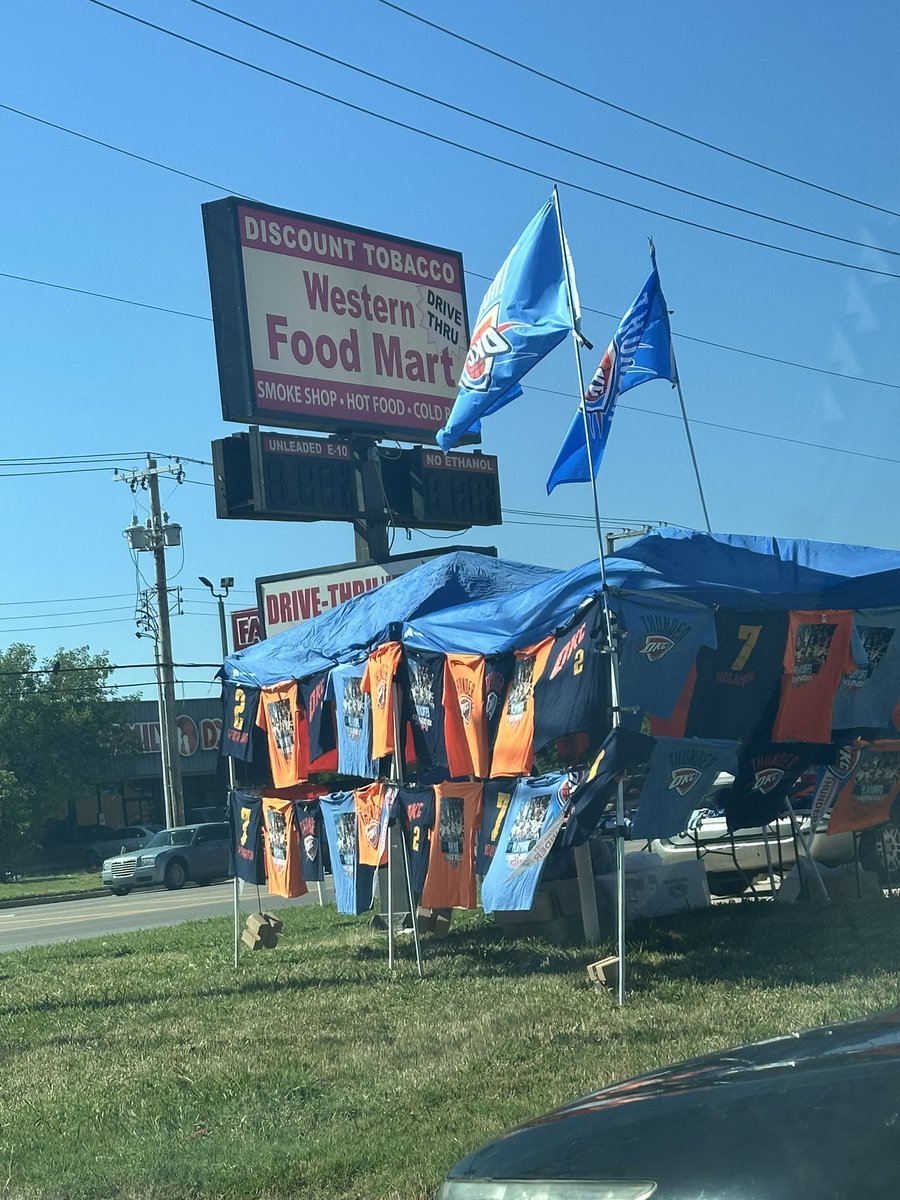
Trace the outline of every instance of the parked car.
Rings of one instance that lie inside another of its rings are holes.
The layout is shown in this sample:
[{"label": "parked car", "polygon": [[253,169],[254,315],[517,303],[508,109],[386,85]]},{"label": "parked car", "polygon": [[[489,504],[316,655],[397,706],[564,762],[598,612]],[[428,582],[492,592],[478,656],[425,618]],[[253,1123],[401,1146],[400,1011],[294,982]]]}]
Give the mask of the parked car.
[{"label": "parked car", "polygon": [[125,895],[135,887],[161,884],[171,890],[180,889],[190,880],[202,885],[230,875],[230,831],[227,823],[206,823],[162,830],[149,840],[142,849],[108,858],[102,865],[101,879],[114,895]]},{"label": "parked car", "polygon": [[702,1057],[598,1091],[503,1135],[455,1164],[437,1195],[439,1200],[668,1200],[696,1200],[705,1196],[734,1200],[785,1200],[796,1197],[837,1200],[900,1194],[900,1009],[877,1017],[813,1030]]},{"label": "parked car", "polygon": [[[767,877],[770,861],[775,874],[784,873],[794,865],[796,857],[790,819],[786,815],[763,828],[742,829],[729,836],[724,810],[725,795],[733,782],[733,776],[723,774],[704,800],[704,807],[694,812],[686,830],[672,837],[651,841],[650,847],[667,865],[698,857],[703,860],[711,893],[718,896],[739,895],[755,881]],[[900,886],[900,805],[899,801],[890,822],[859,834],[858,849],[861,867],[876,871],[883,886]],[[818,823],[810,844],[814,859],[829,867],[854,862],[854,839],[851,833],[828,835],[828,817]],[[810,831],[809,813],[803,811],[801,797],[793,801],[801,834],[808,838]],[[629,853],[646,848],[645,842],[630,842],[625,844]]]},{"label": "parked car", "polygon": [[136,825],[117,828],[102,826],[94,827],[91,840],[84,847],[84,862],[87,870],[99,870],[103,861],[113,853],[124,850],[129,851],[142,848],[162,827],[156,825]]}]

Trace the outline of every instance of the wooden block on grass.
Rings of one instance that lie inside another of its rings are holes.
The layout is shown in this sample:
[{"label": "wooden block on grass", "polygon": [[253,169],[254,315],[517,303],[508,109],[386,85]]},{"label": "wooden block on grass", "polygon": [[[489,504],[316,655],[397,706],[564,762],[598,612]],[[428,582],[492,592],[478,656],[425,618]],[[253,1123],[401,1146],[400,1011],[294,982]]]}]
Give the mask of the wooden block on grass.
[{"label": "wooden block on grass", "polygon": [[267,919],[267,921],[274,933],[279,934],[283,929],[283,921],[272,913],[267,912],[261,915]]},{"label": "wooden block on grass", "polygon": [[597,990],[614,989],[618,987],[619,964],[617,956],[611,956],[588,965],[587,970],[588,977]]}]

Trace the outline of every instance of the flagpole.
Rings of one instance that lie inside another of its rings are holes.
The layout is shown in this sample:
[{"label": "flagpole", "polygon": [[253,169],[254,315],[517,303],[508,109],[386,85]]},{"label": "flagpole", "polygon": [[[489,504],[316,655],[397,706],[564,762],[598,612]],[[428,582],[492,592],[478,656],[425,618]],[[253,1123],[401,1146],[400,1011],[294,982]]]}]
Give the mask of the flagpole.
[{"label": "flagpole", "polygon": [[[599,504],[587,411],[584,401],[585,391],[580,352],[580,335],[574,301],[574,291],[557,187],[554,185],[553,196],[564,268],[578,379],[580,409],[582,413],[598,543],[598,551],[607,639],[609,647],[611,716],[613,729],[620,727],[618,657],[613,634]],[[625,999],[625,904],[624,881],[624,784],[620,779],[617,790],[616,805],[617,834],[616,839],[616,906],[618,977],[617,981],[618,1003],[623,1006]],[[575,850],[587,850],[587,863],[576,861],[582,898],[583,921],[587,912],[582,884],[585,867],[589,875],[588,886],[594,903],[589,922],[585,919],[585,934],[589,941],[588,927],[599,941],[599,924],[596,907],[596,894],[589,848],[585,845]]]},{"label": "flagpole", "polygon": [[[694,446],[686,410],[671,334],[669,329],[669,342],[671,363],[673,370],[675,384],[679,400],[683,422],[705,520],[707,532],[711,532],[711,525]],[[668,311],[657,268],[655,246],[651,237],[650,242],[650,250],[653,266],[656,270],[659,289],[668,323]]]}]

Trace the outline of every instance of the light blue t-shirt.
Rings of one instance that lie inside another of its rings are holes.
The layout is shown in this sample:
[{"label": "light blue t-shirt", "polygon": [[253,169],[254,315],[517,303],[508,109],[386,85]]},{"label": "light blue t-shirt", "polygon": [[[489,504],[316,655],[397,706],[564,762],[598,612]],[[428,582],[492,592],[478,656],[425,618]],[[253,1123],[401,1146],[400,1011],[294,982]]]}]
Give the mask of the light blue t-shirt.
[{"label": "light blue t-shirt", "polygon": [[353,792],[339,792],[320,797],[321,810],[330,854],[333,881],[338,912],[353,915],[359,915],[371,909],[374,892],[375,868],[358,863],[358,823]]},{"label": "light blue t-shirt", "polygon": [[619,649],[619,685],[621,705],[638,708],[662,718],[670,717],[701,646],[715,648],[717,644],[714,610],[699,605],[615,596],[611,602],[620,628]]},{"label": "light blue t-shirt", "polygon": [[900,608],[857,610],[853,616],[854,631],[863,652],[856,661],[866,663],[855,671],[844,673],[834,700],[832,719],[832,729],[870,728],[880,730],[888,729],[893,711],[900,699]]},{"label": "light blue t-shirt", "polygon": [[741,743],[734,741],[659,737],[649,759],[647,773],[640,794],[638,811],[633,815],[631,837],[645,840],[674,836],[686,829],[691,813],[703,806],[704,800],[720,772],[737,773],[737,749]]},{"label": "light blue t-shirt", "polygon": [[334,703],[338,750],[338,766],[341,774],[370,779],[377,778],[377,769],[371,758],[371,697],[359,687],[367,664],[363,663],[338,666],[332,669],[328,685],[328,696]]},{"label": "light blue t-shirt", "polygon": [[531,908],[546,859],[546,853],[526,866],[523,861],[534,852],[538,842],[563,812],[570,784],[567,774],[557,773],[533,779],[521,779],[517,785],[504,820],[495,853],[482,885],[482,904],[485,912],[502,911],[526,911]]}]

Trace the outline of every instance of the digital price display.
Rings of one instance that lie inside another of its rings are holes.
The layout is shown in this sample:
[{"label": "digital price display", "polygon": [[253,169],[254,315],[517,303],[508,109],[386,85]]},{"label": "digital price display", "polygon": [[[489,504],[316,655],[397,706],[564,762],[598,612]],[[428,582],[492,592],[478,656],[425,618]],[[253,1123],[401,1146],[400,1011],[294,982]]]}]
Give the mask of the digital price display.
[{"label": "digital price display", "polygon": [[355,467],[351,449],[348,443],[307,437],[266,433],[250,434],[256,441],[260,509],[266,514],[286,517],[295,516],[305,519],[354,519],[359,513]]},{"label": "digital price display", "polygon": [[460,529],[469,526],[495,525],[502,523],[497,457],[476,453],[445,453],[422,448],[413,451],[413,505],[416,524],[426,528]]}]

